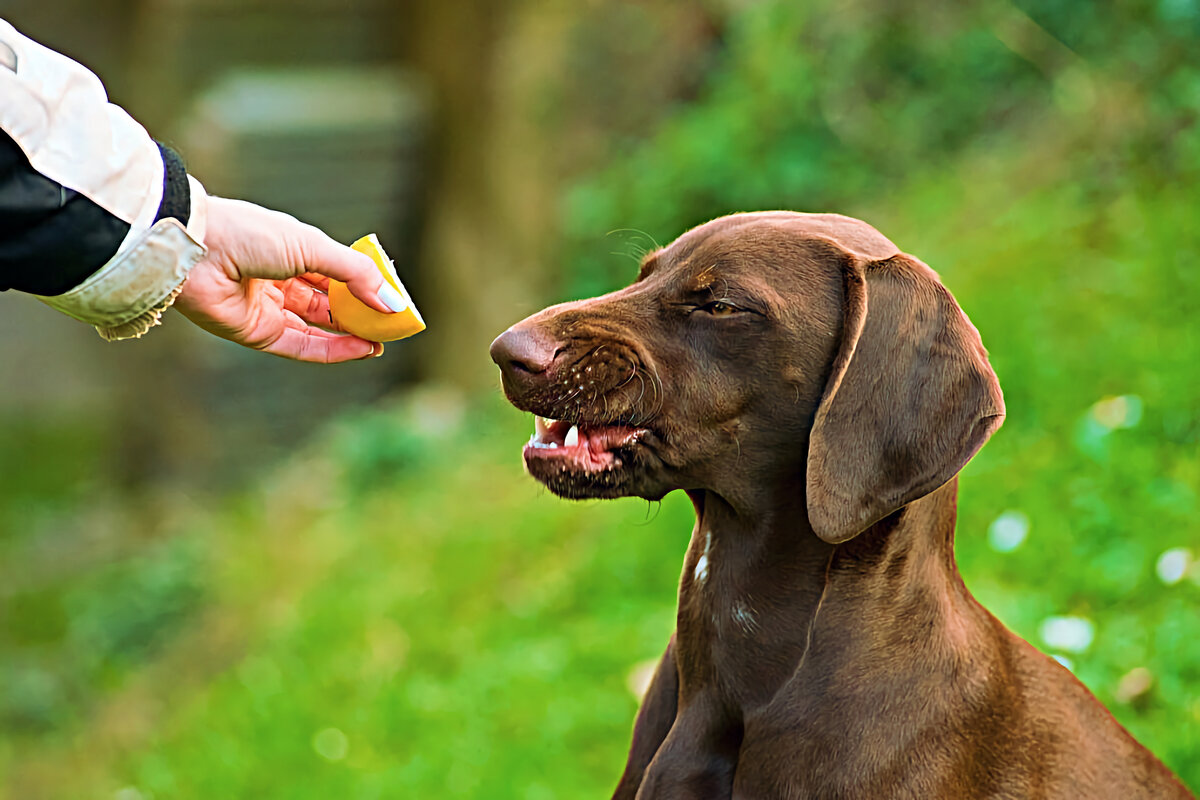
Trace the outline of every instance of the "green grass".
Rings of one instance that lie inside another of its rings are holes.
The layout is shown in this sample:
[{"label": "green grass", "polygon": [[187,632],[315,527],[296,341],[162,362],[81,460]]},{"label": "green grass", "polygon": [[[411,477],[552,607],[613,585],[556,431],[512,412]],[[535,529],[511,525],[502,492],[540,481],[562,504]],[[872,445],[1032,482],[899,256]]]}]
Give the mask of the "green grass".
[{"label": "green grass", "polygon": [[[340,424],[319,447],[205,522],[188,540],[213,556],[204,575],[207,604],[173,648],[116,691],[137,697],[98,702],[115,705],[56,737],[8,743],[13,797],[31,789],[45,797],[105,796],[126,785],[154,797],[466,797],[552,797],[593,795],[616,779],[636,702],[625,683],[632,666],[660,653],[673,623],[673,586],[690,529],[687,502],[566,504],[548,495],[521,474],[518,456],[526,422],[494,401],[471,409],[471,417],[429,417],[420,398]],[[380,484],[363,489],[361,470],[374,462],[363,442],[392,436],[420,438],[421,445]],[[73,762],[79,770],[62,774],[50,765]]]}]

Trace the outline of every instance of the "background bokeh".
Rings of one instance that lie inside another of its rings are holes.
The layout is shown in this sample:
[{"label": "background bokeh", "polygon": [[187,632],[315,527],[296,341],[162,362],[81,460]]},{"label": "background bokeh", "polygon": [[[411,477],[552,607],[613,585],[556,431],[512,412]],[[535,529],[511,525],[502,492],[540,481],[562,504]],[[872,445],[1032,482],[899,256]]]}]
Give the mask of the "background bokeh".
[{"label": "background bokeh", "polygon": [[348,239],[376,229],[429,320],[430,330],[372,362],[324,369],[274,360],[196,334],[177,316],[141,341],[113,345],[23,296],[0,296],[0,797],[23,798],[553,798],[606,796],[621,771],[639,683],[672,629],[676,582],[691,523],[687,500],[567,503],[523,477],[518,454],[530,421],[504,404],[485,351],[493,335],[535,308],[627,283],[640,253],[719,213],[764,208],[837,211],[865,219],[937,270],[980,330],[1007,396],[1007,423],[963,473],[957,553],[968,587],[1009,626],[1068,665],[1133,733],[1200,791],[1200,59],[1200,0],[971,0],[949,5],[906,0],[588,0],[1,0],[0,12],[20,29],[94,67],[116,100],[180,150],[210,190],[273,203]]}]

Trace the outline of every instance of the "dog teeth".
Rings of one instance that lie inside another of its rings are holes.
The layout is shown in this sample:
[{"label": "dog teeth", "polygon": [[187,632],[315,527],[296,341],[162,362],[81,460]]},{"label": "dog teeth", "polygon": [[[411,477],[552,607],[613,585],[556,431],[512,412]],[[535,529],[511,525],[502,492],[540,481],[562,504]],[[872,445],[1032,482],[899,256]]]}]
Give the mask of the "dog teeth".
[{"label": "dog teeth", "polygon": [[551,418],[534,415],[534,430],[528,444],[537,449],[553,449],[561,447],[574,447],[578,445],[580,436],[578,426],[571,425],[562,443],[556,442],[556,437],[552,432],[554,426],[561,426],[562,422]]}]

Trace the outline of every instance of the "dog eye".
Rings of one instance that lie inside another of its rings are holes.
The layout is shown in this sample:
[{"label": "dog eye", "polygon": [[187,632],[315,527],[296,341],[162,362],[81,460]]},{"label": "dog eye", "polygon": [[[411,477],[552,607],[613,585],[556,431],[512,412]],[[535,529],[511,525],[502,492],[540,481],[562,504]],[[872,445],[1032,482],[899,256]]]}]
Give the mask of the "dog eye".
[{"label": "dog eye", "polygon": [[738,309],[730,304],[722,301],[714,301],[698,307],[698,309],[716,317],[722,317],[729,316],[735,313]]}]

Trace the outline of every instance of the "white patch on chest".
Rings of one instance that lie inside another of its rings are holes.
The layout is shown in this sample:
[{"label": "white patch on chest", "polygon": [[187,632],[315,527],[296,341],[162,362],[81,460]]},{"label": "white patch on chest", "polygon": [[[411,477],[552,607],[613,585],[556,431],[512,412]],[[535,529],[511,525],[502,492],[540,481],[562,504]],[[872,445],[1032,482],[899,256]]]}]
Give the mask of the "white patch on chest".
[{"label": "white patch on chest", "polygon": [[758,629],[758,624],[753,611],[742,601],[735,602],[735,604],[731,613],[732,618],[741,628],[746,635],[751,635]]},{"label": "white patch on chest", "polygon": [[701,583],[705,583],[709,572],[710,556],[712,544],[712,536],[711,531],[705,530],[705,546],[703,552],[697,561],[694,570],[694,578]]}]

